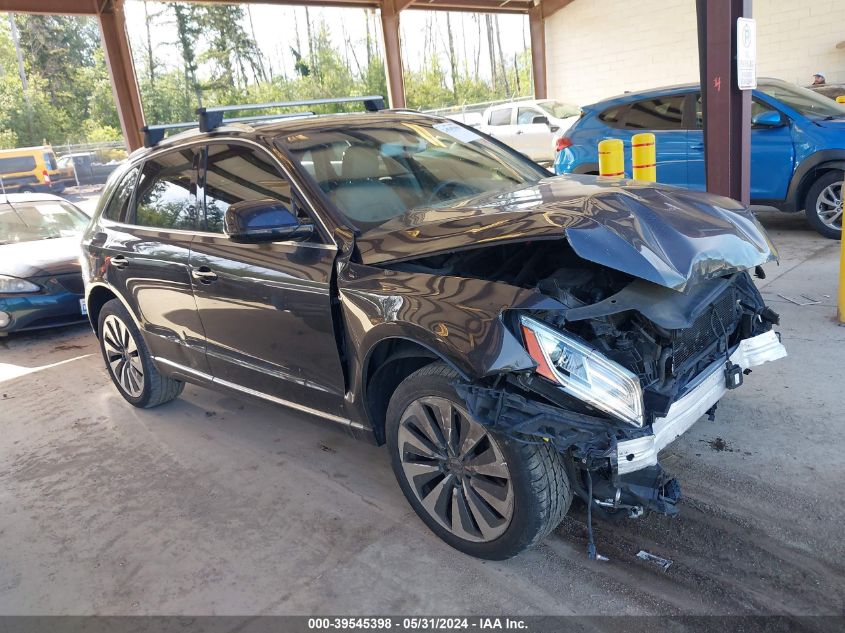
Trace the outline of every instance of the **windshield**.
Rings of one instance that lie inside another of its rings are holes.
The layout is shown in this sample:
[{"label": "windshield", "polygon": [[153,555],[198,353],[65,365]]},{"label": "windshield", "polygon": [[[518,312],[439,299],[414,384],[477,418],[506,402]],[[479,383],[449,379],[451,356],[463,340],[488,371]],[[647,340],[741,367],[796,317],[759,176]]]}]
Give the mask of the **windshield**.
[{"label": "windshield", "polygon": [[784,84],[770,84],[766,85],[760,84],[759,89],[766,94],[790,107],[808,118],[815,120],[838,118],[845,117],[845,107],[828,98],[802,87]]},{"label": "windshield", "polygon": [[537,103],[538,107],[553,117],[561,119],[580,115],[580,108],[576,105],[555,101],[545,101]]},{"label": "windshield", "polygon": [[0,244],[35,241],[55,238],[79,236],[88,224],[88,218],[73,206],[63,201],[43,201],[0,205]]},{"label": "windshield", "polygon": [[453,122],[434,119],[385,120],[352,124],[346,120],[332,127],[294,134],[278,139],[353,225],[365,230],[416,208],[444,206],[474,195],[501,192],[535,182],[549,174],[530,161],[491,142],[473,131]]}]

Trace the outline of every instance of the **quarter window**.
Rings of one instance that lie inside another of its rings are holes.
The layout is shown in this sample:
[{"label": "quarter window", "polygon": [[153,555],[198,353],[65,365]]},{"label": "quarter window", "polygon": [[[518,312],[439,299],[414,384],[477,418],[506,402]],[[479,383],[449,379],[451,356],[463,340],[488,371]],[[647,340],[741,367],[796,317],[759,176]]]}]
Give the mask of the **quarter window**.
[{"label": "quarter window", "polygon": [[505,125],[511,125],[511,120],[512,108],[505,108],[491,111],[489,124],[492,126]]},{"label": "quarter window", "polygon": [[104,218],[114,221],[122,221],[126,218],[126,213],[131,197],[136,185],[139,170],[137,167],[131,169],[123,178],[118,185],[108,204],[106,209],[103,214]]},{"label": "quarter window", "polygon": [[135,224],[143,226],[169,229],[196,230],[198,226],[198,208],[196,194],[195,166],[197,153],[192,147],[168,153],[146,162],[143,167],[137,188],[135,211]]},{"label": "quarter window", "polygon": [[280,203],[286,208],[291,209],[291,184],[279,171],[268,154],[235,144],[213,144],[208,147],[204,180],[205,202],[205,219],[206,231],[224,233],[224,215],[229,206],[239,202],[271,199]]},{"label": "quarter window", "polygon": [[629,129],[656,130],[670,130],[683,129],[683,103],[686,98],[685,94],[671,97],[660,97],[634,102],[629,108],[625,120],[625,127]]}]

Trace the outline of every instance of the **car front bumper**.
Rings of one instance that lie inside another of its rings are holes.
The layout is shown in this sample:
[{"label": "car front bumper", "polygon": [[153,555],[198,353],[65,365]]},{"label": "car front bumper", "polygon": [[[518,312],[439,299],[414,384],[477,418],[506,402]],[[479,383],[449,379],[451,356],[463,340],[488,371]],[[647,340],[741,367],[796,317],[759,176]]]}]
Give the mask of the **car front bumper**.
[{"label": "car front bumper", "polygon": [[[673,404],[665,417],[657,418],[652,427],[653,434],[617,443],[618,474],[622,475],[640,470],[657,464],[658,453],[685,432],[721,399],[727,390],[725,374],[725,362],[721,360],[714,363],[688,392]],[[774,331],[770,331],[742,341],[730,356],[731,362],[740,366],[743,370],[785,357],[787,353]]]},{"label": "car front bumper", "polygon": [[42,292],[10,295],[0,295],[0,311],[9,315],[10,319],[8,324],[0,328],[0,335],[15,332],[61,326],[87,321],[87,314],[84,310],[84,293],[76,292],[82,285],[81,278],[77,272],[75,275],[67,274],[35,279],[31,280],[43,288]]}]

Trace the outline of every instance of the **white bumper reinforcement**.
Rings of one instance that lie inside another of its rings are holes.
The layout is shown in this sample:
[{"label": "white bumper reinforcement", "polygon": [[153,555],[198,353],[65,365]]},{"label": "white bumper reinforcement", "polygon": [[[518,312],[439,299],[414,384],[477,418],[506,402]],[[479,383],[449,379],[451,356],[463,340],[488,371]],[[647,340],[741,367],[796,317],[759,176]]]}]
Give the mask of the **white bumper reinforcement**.
[{"label": "white bumper reinforcement", "polygon": [[[727,392],[724,370],[725,361],[716,361],[703,375],[704,376],[694,388],[672,405],[665,417],[657,418],[652,426],[653,434],[645,437],[619,442],[617,446],[618,470],[620,475],[632,472],[656,464],[658,453],[665,447],[685,432]],[[745,369],[785,357],[788,353],[772,330],[762,334],[742,341],[736,350],[729,356],[732,362]]]}]

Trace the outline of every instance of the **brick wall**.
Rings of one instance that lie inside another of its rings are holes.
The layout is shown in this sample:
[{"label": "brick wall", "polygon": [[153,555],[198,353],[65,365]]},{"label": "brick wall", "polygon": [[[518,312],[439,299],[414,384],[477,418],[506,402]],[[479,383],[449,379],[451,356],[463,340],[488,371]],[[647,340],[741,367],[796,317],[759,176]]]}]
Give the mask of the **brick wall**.
[{"label": "brick wall", "polygon": [[[645,89],[678,83],[698,81],[697,31],[694,0],[576,0],[547,20],[547,65],[549,96],[584,105],[629,90]],[[837,49],[836,44],[845,40],[845,0],[753,0],[753,14],[758,23],[758,75],[781,78],[802,85],[810,83],[813,73],[823,71],[828,82],[845,83],[845,49]]]}]

